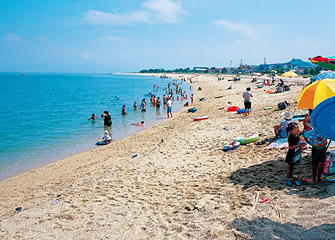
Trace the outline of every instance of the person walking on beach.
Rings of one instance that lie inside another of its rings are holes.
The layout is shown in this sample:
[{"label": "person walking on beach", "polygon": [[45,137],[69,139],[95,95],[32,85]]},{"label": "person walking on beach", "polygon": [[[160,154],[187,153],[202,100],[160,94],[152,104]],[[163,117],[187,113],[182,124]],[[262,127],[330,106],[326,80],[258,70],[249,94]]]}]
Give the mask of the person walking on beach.
[{"label": "person walking on beach", "polygon": [[104,122],[104,126],[109,127],[113,126],[112,125],[112,121],[111,116],[110,116],[108,111],[104,111],[104,113],[100,116],[103,118]]},{"label": "person walking on beach", "polygon": [[173,101],[172,103],[172,98],[170,97],[167,102],[167,117],[169,118],[171,115],[171,119],[173,117],[172,112],[172,107]]},{"label": "person walking on beach", "polygon": [[194,99],[193,94],[191,94],[191,105],[193,105],[193,103]]},{"label": "person walking on beach", "polygon": [[251,102],[251,97],[252,97],[254,96],[250,93],[251,89],[249,86],[243,94],[244,101],[245,111],[244,115],[246,116],[250,116]]}]

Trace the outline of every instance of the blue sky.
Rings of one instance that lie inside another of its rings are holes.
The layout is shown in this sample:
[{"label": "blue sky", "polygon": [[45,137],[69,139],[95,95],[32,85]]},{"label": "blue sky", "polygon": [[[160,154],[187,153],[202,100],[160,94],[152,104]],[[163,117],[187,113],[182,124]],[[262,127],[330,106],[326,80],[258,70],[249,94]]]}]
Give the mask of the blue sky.
[{"label": "blue sky", "polygon": [[335,19],[331,17],[335,8],[335,0],[316,1],[312,0],[282,0],[278,1],[264,0],[206,0],[141,0],[53,0],[0,0],[0,72],[127,72],[150,68],[163,68],[168,69],[201,66],[214,66],[218,67],[229,66],[231,59],[233,67],[239,65],[242,58],[244,64],[262,64],[265,56],[268,63],[285,62],[295,57],[305,60],[318,55],[329,56],[335,55],[335,30],[334,25]]}]

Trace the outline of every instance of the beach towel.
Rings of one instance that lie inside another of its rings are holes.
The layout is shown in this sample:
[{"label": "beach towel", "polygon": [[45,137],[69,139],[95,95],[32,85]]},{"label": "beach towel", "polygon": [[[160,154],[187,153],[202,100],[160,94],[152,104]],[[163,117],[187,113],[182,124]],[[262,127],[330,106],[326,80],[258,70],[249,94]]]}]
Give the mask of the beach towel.
[{"label": "beach towel", "polygon": [[[279,149],[288,148],[288,139],[286,138],[278,138],[276,141],[271,143],[267,146],[262,149],[264,150],[275,149]],[[333,148],[335,147],[335,143],[333,140],[330,144],[329,148]],[[306,143],[306,142],[301,135],[301,141],[302,143]],[[311,147],[308,143],[307,146],[307,147]]]},{"label": "beach towel", "polygon": [[331,161],[329,157],[328,155],[325,161],[323,173],[322,172],[321,179],[324,181],[330,182],[334,182],[335,180],[335,173],[334,162]]}]

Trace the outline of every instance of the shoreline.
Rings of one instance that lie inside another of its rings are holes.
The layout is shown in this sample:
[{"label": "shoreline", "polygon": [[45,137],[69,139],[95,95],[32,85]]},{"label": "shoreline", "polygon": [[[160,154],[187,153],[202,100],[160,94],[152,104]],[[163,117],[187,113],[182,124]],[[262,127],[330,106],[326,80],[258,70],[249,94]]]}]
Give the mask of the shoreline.
[{"label": "shoreline", "polygon": [[[281,118],[281,112],[274,111],[278,101],[287,100],[292,103],[291,110],[296,110],[295,98],[302,86],[293,86],[291,91],[270,96],[262,90],[253,89],[253,111],[248,119],[226,111],[228,105],[243,105],[242,93],[246,86],[251,85],[249,78],[242,77],[240,83],[231,83],[226,80],[218,82],[214,76],[200,75],[194,85],[196,90],[199,85],[203,90],[196,93],[193,106],[199,108],[195,114],[188,113],[185,107],[171,118],[152,127],[106,146],[67,158],[37,169],[0,182],[0,220],[2,224],[0,234],[4,238],[83,239],[100,239],[104,238],[127,239],[249,239],[253,237],[259,239],[267,239],[272,236],[288,237],[293,230],[302,238],[308,229],[314,228],[316,232],[325,234],[321,225],[333,224],[334,218],[331,213],[335,198],[335,189],[328,184],[315,187],[306,186],[304,191],[287,188],[284,183],[285,167],[284,158],[287,150],[261,150],[259,146],[250,144],[226,153],[221,151],[223,145],[239,135],[250,133],[257,133],[267,137],[273,136],[273,127]],[[296,172],[299,176],[310,176],[310,167],[306,161]],[[205,121],[194,122],[192,117],[207,115],[211,118]],[[265,196],[272,200],[262,205],[257,202]],[[313,211],[321,212],[329,216],[313,215]],[[264,110],[264,106],[272,106],[273,110]],[[234,84],[233,90],[226,90],[230,84]],[[203,97],[207,98],[205,102],[198,101]],[[176,74],[186,77],[192,75]],[[308,158],[309,151],[303,157]],[[316,202],[324,203],[320,207]],[[22,210],[16,211],[19,206]]]},{"label": "shoreline", "polygon": [[[2,175],[0,177],[0,181],[10,178],[14,177],[22,173],[29,172],[48,165],[63,159],[72,157],[79,154],[92,150],[102,146],[96,146],[94,140],[102,136],[99,136],[95,138],[89,135],[90,139],[83,140],[70,148],[57,149],[50,153],[35,157],[35,161],[31,164],[22,161],[22,164],[17,164],[13,167],[9,164],[3,167]],[[123,124],[124,131],[119,131],[120,134],[112,135],[113,141],[118,141],[125,138],[144,130],[148,129],[161,122],[166,120],[166,112],[162,105],[160,116],[156,111],[154,112],[151,111],[151,105],[149,102],[148,106],[148,110],[143,117],[143,114],[138,114],[138,117],[146,121],[146,126],[141,128],[137,127],[131,126],[127,128],[125,124]],[[181,101],[176,102],[174,110],[177,112],[181,111],[183,108]],[[130,107],[132,103],[129,103],[129,107],[130,115],[134,112]],[[140,74],[119,74],[122,75],[130,75],[145,76]],[[103,124],[100,122],[96,123],[102,126],[101,133],[103,130]],[[168,81],[174,80],[170,78],[165,83],[167,87]],[[118,116],[113,116],[114,124],[115,126],[115,118]],[[44,157],[50,154],[50,159]],[[116,131],[121,128],[115,127]],[[127,120],[133,122],[131,118]],[[158,76],[156,80],[159,80]]]}]

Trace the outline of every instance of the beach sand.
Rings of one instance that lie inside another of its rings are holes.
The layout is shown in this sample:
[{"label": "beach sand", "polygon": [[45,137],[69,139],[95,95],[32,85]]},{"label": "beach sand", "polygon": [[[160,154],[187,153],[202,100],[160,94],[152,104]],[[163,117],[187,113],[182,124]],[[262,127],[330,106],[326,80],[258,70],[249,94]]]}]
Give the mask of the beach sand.
[{"label": "beach sand", "polygon": [[[283,111],[276,111],[278,102],[286,100],[293,104],[288,108],[295,113],[304,112],[296,108],[296,96],[309,79],[284,79],[285,83],[292,84],[290,91],[279,94],[268,94],[264,92],[275,87],[255,88],[256,84],[250,82],[252,77],[242,77],[240,82],[234,83],[227,80],[233,78],[225,76],[225,80],[219,82],[215,75],[179,75],[169,74],[170,77],[192,77],[196,89],[201,85],[202,91],[197,92],[193,105],[199,109],[196,113],[188,113],[186,108],[169,119],[149,129],[108,145],[74,156],[0,182],[0,239],[335,239],[335,216],[333,212],[335,205],[335,188],[333,184],[304,185],[300,187],[289,187],[285,186],[286,166],[284,160],[287,149],[261,150],[266,145],[260,146],[251,143],[227,152],[221,150],[224,144],[243,134],[256,133],[262,135],[261,139],[274,136],[273,126],[281,121]],[[252,87],[252,112],[249,118],[225,110],[232,105],[243,107],[242,93],[248,86]],[[303,155],[303,163],[295,171],[295,176],[311,178],[311,150],[306,150]],[[194,122],[192,117],[208,115],[208,120]],[[261,198],[270,198],[268,202],[260,203]],[[274,107],[268,111],[263,109],[267,106]],[[207,98],[203,103],[198,100],[203,97]],[[226,90],[231,83],[234,89]]]}]

